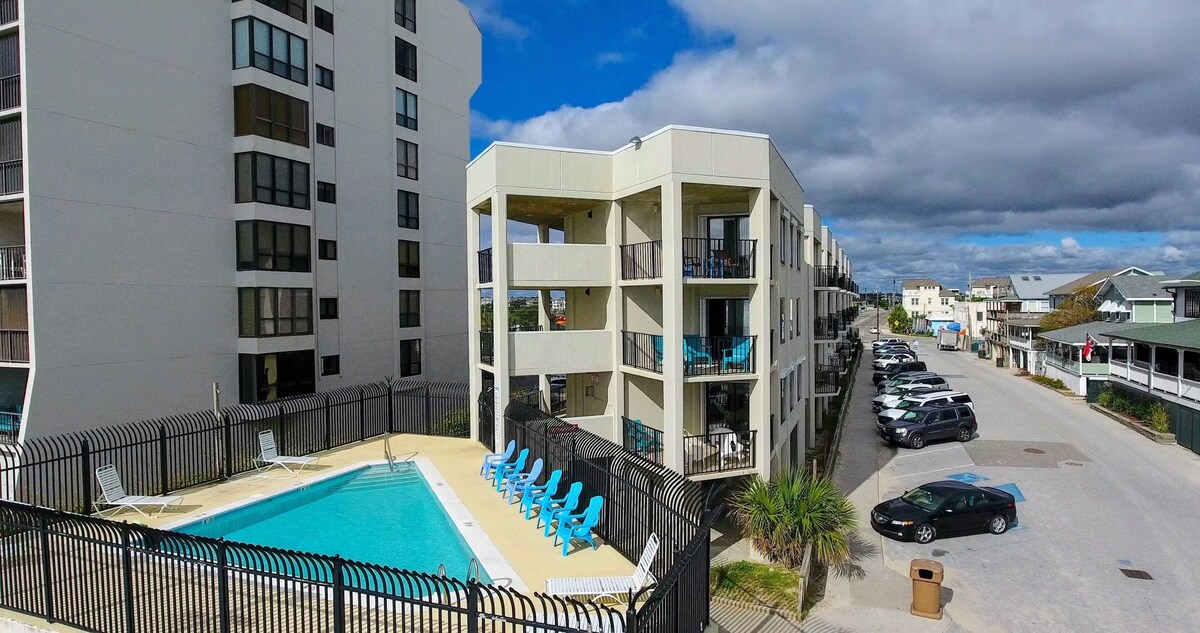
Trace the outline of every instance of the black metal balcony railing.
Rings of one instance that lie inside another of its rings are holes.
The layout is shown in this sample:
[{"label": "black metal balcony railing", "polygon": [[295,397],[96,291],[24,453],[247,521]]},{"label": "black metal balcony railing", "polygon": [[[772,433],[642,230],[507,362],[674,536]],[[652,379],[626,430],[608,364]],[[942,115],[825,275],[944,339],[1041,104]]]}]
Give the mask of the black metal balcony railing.
[{"label": "black metal balcony railing", "polygon": [[756,430],[739,433],[728,430],[720,431],[696,436],[684,435],[685,475],[693,475],[734,471],[756,468]]},{"label": "black metal balcony railing", "polygon": [[480,331],[480,361],[490,365],[494,363],[494,331]]},{"label": "black metal balcony railing", "polygon": [[630,452],[645,458],[657,464],[663,464],[663,431],[647,426],[639,419],[635,420],[622,416],[623,433],[623,447]]},{"label": "black metal balcony railing", "polygon": [[839,327],[839,320],[835,317],[828,316],[824,317],[816,317],[814,321],[813,338],[817,340],[833,340],[837,338]]},{"label": "black metal balcony railing", "polygon": [[0,444],[16,444],[18,440],[20,428],[20,414],[15,412],[5,411],[0,413]]},{"label": "black metal balcony railing", "polygon": [[566,411],[567,403],[566,385],[551,385],[549,392],[549,399],[550,413],[557,415],[564,413]]},{"label": "black metal balcony railing", "polygon": [[20,193],[23,191],[22,159],[0,162],[0,195]]},{"label": "black metal balcony railing", "polygon": [[815,377],[815,392],[818,394],[830,394],[837,393],[839,389],[839,369],[826,365],[818,365],[814,375]]},{"label": "black metal balcony railing", "polygon": [[22,245],[18,246],[12,246],[0,247],[0,280],[18,280],[26,278],[26,267],[25,246]]},{"label": "black metal balcony railing", "polygon": [[684,336],[683,348],[684,373],[688,376],[701,376],[752,373],[755,367],[756,336],[714,336],[706,337],[695,335]]},{"label": "black metal balcony railing", "polygon": [[622,279],[628,280],[661,278],[662,274],[662,244],[660,240],[625,245],[621,245]]},{"label": "black metal balcony railing", "polygon": [[756,240],[741,239],[737,240],[714,238],[683,238],[683,276],[694,278],[752,278],[755,272]]},{"label": "black metal balcony railing", "polygon": [[21,106],[20,91],[20,75],[18,74],[0,78],[0,110],[5,110]]},{"label": "black metal balcony railing", "polygon": [[4,25],[15,22],[19,19],[18,4],[18,0],[0,0],[0,25]]},{"label": "black metal balcony railing", "polygon": [[663,357],[663,336],[638,332],[623,331],[623,364],[641,369],[658,373],[662,373]]},{"label": "black metal balcony railing", "polygon": [[29,362],[29,335],[28,330],[20,330],[4,329],[0,331],[0,361],[9,362]]},{"label": "black metal balcony railing", "polygon": [[814,273],[813,284],[814,288],[823,288],[836,287],[839,274],[837,267],[833,266],[813,266]]},{"label": "black metal balcony railing", "polygon": [[479,284],[490,283],[493,281],[492,263],[492,249],[489,248],[478,251]]}]

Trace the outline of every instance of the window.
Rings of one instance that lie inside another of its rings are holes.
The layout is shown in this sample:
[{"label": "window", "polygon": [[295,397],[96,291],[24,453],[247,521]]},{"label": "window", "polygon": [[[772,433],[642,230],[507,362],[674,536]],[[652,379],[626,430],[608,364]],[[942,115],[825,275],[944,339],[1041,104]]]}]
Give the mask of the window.
[{"label": "window", "polygon": [[787,403],[787,385],[786,378],[781,378],[779,383],[780,395],[780,408],[781,420],[786,419]]},{"label": "window", "polygon": [[945,306],[950,304],[949,303],[949,298],[945,297],[941,298],[941,305]]},{"label": "window", "polygon": [[410,80],[417,81],[417,51],[416,46],[400,38],[395,38],[395,73]]},{"label": "window", "polygon": [[319,319],[338,319],[338,298],[319,298]]},{"label": "window", "polygon": [[302,22],[307,22],[306,0],[256,0],[260,3],[270,7]]},{"label": "window", "polygon": [[315,65],[315,81],[316,85],[326,88],[330,90],[334,90],[334,74],[332,70],[319,65]]},{"label": "window", "polygon": [[340,374],[340,355],[321,356],[322,368],[321,375],[324,376]]},{"label": "window", "polygon": [[298,335],[312,334],[311,313],[311,288],[239,288],[239,337],[264,337]]},{"label": "window", "polygon": [[1200,289],[1185,289],[1183,300],[1183,317],[1188,318],[1200,318]]},{"label": "window", "polygon": [[977,311],[976,314],[976,322],[980,322],[984,320],[984,313],[981,311]]},{"label": "window", "polygon": [[786,306],[786,301],[782,296],[779,300],[780,337],[780,344],[786,343],[786,321],[787,317],[785,312]]},{"label": "window", "polygon": [[235,202],[258,202],[304,209],[309,209],[309,164],[257,152],[248,152],[235,155]]},{"label": "window", "polygon": [[415,5],[415,0],[395,0],[395,23],[404,28],[415,33],[416,31],[415,16],[416,12]]},{"label": "window", "polygon": [[257,220],[237,221],[237,270],[263,270],[268,271],[311,272],[310,241],[310,228],[306,226]]},{"label": "window", "polygon": [[801,232],[797,230],[794,236],[793,251],[793,267],[799,269],[802,258],[800,252],[802,240]]},{"label": "window", "polygon": [[911,301],[911,305],[915,306],[919,305],[919,298],[912,298]]},{"label": "window", "polygon": [[334,240],[318,240],[318,257],[322,260],[337,260],[337,242]]},{"label": "window", "polygon": [[316,126],[316,143],[331,147],[335,147],[335,135],[334,128],[323,124],[317,123]]},{"label": "window", "polygon": [[1183,364],[1182,377],[1188,380],[1196,381],[1200,381],[1200,352],[1188,350],[1185,350],[1183,356]]},{"label": "window", "polygon": [[420,260],[419,251],[420,243],[416,241],[404,240],[398,240],[398,259],[399,277],[406,278],[420,278]]},{"label": "window", "polygon": [[1171,376],[1177,376],[1179,372],[1179,353],[1176,349],[1167,347],[1155,346],[1153,355],[1154,363],[1154,372],[1160,374]]},{"label": "window", "polygon": [[418,339],[400,341],[400,377],[416,376],[422,373],[421,360],[421,341]]},{"label": "window", "polygon": [[302,146],[308,147],[308,102],[282,94],[254,84],[235,86],[235,136],[256,135]]},{"label": "window", "polygon": [[418,148],[417,144],[407,141],[398,138],[396,142],[397,152],[397,175],[409,179],[418,180]]},{"label": "window", "polygon": [[334,18],[332,13],[319,7],[314,7],[314,25],[318,28],[333,34],[334,32]]},{"label": "window", "polygon": [[247,354],[239,354],[239,381],[241,401],[247,403],[273,400],[298,395],[309,394],[315,392],[314,359],[313,349],[299,351],[257,355]]},{"label": "window", "polygon": [[307,84],[307,41],[282,29],[251,17],[238,19],[233,22],[234,36],[233,60],[235,69],[252,66],[299,83]]},{"label": "window", "polygon": [[796,334],[797,325],[797,321],[794,317],[795,313],[796,301],[795,299],[790,299],[789,302],[790,307],[789,314],[793,315],[789,328],[790,332],[790,337],[794,338]]},{"label": "window", "polygon": [[332,183],[318,181],[317,186],[317,198],[319,202],[336,203],[336,185]]},{"label": "window", "polygon": [[1115,340],[1111,348],[1111,361],[1113,362],[1128,363],[1128,345],[1124,342],[1117,342]]},{"label": "window", "polygon": [[412,290],[401,290],[399,293],[399,327],[417,327],[421,325],[420,318],[420,291]]},{"label": "window", "polygon": [[413,130],[417,130],[417,95],[398,88],[396,90],[396,124]]},{"label": "window", "polygon": [[419,194],[412,192],[402,190],[398,190],[397,204],[398,210],[398,228],[419,229]]},{"label": "window", "polygon": [[1135,342],[1133,345],[1134,357],[1134,362],[1144,367],[1149,365],[1151,358],[1151,349],[1149,345]]},{"label": "window", "polygon": [[788,240],[784,237],[787,233],[788,227],[787,222],[785,218],[780,218],[780,260],[781,264],[786,264],[787,262]]}]

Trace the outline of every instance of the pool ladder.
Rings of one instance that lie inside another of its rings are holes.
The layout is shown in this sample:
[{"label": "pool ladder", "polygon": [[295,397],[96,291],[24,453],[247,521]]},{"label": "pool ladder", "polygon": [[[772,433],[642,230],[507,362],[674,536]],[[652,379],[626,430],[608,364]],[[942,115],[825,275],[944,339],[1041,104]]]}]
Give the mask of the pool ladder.
[{"label": "pool ladder", "polygon": [[[467,576],[467,581],[474,580],[478,581],[481,571],[481,567],[477,558],[472,557],[468,565]],[[438,573],[439,577],[448,577],[447,571],[444,563],[439,564]]]},{"label": "pool ladder", "polygon": [[385,457],[388,463],[390,471],[395,472],[395,458],[391,450],[390,445],[390,439],[388,435],[384,435],[385,441]]}]

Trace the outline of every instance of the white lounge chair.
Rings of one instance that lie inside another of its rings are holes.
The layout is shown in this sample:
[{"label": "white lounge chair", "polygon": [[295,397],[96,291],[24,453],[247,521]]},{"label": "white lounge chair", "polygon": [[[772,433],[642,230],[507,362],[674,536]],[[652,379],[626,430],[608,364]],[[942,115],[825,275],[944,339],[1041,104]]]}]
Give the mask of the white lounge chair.
[{"label": "white lounge chair", "polygon": [[277,466],[294,475],[306,466],[318,464],[318,458],[314,457],[282,456],[278,453],[273,433],[270,429],[261,431],[258,435],[261,454],[255,458],[255,462],[267,465],[265,471]]},{"label": "white lounge chair", "polygon": [[649,582],[654,582],[650,569],[659,548],[659,539],[656,533],[651,533],[634,573],[628,577],[553,578],[546,580],[546,593],[550,595],[567,596],[591,596],[595,600],[605,596],[618,601],[625,593],[638,591]]},{"label": "white lounge chair", "polygon": [[183,498],[179,496],[144,496],[130,495],[126,493],[117,470],[112,464],[99,466],[94,472],[101,489],[101,498],[94,502],[95,509],[99,512],[102,506],[112,506],[115,514],[125,507],[133,509],[143,516],[149,519],[150,515],[143,511],[142,507],[157,508],[159,514],[169,506],[181,503]]},{"label": "white lounge chair", "polygon": [[737,439],[737,435],[733,433],[722,434],[721,449],[722,462],[727,463],[732,462],[736,464],[741,464],[749,460],[750,448],[748,444],[743,444]]}]

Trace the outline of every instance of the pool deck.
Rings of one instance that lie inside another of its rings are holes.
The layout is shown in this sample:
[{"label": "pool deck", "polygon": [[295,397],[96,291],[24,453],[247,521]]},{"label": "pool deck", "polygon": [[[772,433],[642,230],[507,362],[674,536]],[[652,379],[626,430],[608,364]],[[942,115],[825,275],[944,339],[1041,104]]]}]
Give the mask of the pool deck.
[{"label": "pool deck", "polygon": [[[486,535],[515,572],[517,578],[505,578],[483,560],[494,583],[525,591],[542,591],[549,577],[629,576],[635,567],[618,552],[597,538],[600,548],[593,550],[582,544],[575,544],[566,558],[536,526],[533,519],[525,521],[516,504],[509,505],[478,473],[485,449],[480,443],[465,439],[398,434],[389,437],[392,450],[399,460],[416,455],[428,459]],[[155,527],[170,527],[242,500],[277,494],[359,464],[378,462],[384,458],[384,439],[378,438],[317,454],[319,465],[292,476],[277,468],[264,476],[253,472],[237,476],[225,482],[191,488],[178,492],[183,498],[182,505],[147,520],[131,510],[122,511],[114,518]]]}]

